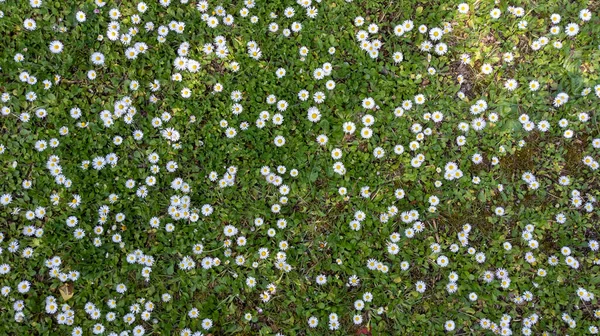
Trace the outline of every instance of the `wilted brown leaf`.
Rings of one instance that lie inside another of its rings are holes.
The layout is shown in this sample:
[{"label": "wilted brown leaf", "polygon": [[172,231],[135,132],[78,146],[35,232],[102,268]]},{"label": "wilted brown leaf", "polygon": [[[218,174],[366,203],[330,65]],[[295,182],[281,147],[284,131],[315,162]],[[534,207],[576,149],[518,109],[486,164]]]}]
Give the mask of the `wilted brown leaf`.
[{"label": "wilted brown leaf", "polygon": [[64,301],[66,301],[73,297],[74,293],[73,283],[65,283],[63,286],[59,287],[59,291]]}]

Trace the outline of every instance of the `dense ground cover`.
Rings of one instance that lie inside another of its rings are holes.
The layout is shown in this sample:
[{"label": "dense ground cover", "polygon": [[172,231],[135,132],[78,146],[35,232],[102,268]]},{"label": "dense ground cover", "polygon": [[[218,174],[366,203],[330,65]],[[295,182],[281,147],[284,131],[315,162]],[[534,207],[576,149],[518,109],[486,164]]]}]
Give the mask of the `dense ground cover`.
[{"label": "dense ground cover", "polygon": [[0,0],[0,333],[20,335],[258,335],[523,334],[570,335],[597,334],[600,323],[600,270],[598,202],[600,20],[597,1],[532,1],[494,2],[305,0],[291,1],[190,1],[186,0],[112,1]]}]

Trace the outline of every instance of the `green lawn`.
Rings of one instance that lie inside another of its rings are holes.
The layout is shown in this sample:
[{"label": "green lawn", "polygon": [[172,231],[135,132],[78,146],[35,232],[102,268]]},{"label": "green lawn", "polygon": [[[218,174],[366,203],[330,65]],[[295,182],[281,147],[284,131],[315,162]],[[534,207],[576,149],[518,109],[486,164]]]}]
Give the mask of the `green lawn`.
[{"label": "green lawn", "polygon": [[0,0],[0,335],[440,335],[583,335],[599,333],[600,317],[599,187],[600,113],[600,1],[494,1],[267,0],[222,1]]}]

